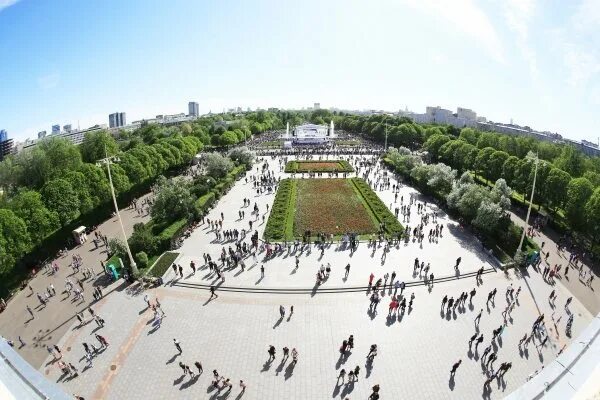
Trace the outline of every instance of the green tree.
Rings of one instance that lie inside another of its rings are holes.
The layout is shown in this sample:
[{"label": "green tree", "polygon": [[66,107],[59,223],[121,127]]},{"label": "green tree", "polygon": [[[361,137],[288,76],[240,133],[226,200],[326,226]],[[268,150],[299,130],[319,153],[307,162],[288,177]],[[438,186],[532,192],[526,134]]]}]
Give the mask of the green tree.
[{"label": "green tree", "polygon": [[86,185],[89,189],[89,193],[92,198],[92,202],[94,207],[109,201],[110,197],[110,189],[108,180],[101,166],[98,166],[94,164],[84,163],[78,171],[83,174]]},{"label": "green tree", "polygon": [[26,225],[33,244],[38,244],[53,232],[60,228],[60,221],[57,214],[47,209],[43,202],[41,194],[36,191],[30,190],[23,190],[10,200],[10,207],[15,214],[24,221]]},{"label": "green tree", "polygon": [[6,275],[11,272],[17,261],[31,248],[31,240],[27,231],[26,223],[12,211],[7,209],[0,209],[0,275]]},{"label": "green tree", "polygon": [[600,187],[595,189],[592,195],[588,201],[585,207],[585,213],[587,220],[587,229],[594,239],[595,242],[598,243],[600,236]]},{"label": "green tree", "polygon": [[91,196],[90,191],[84,176],[83,173],[76,171],[69,171],[64,177],[63,179],[69,182],[71,186],[75,192],[79,201],[79,210],[81,214],[86,214],[91,211],[91,210],[100,203],[94,203],[94,198]]},{"label": "green tree", "polygon": [[46,183],[42,189],[42,196],[47,208],[57,214],[62,226],[64,226],[79,217],[80,202],[76,192],[68,181],[64,179],[55,179]]},{"label": "green tree", "polygon": [[222,178],[229,172],[233,169],[233,164],[231,160],[225,157],[218,153],[208,153],[203,155],[203,162],[206,167],[207,175],[216,179]]},{"label": "green tree", "polygon": [[589,200],[594,190],[592,184],[585,178],[574,178],[568,184],[565,205],[564,207],[566,216],[572,228],[579,230],[583,229],[586,223],[585,206]]},{"label": "green tree", "polygon": [[450,137],[446,135],[438,134],[430,136],[424,144],[424,148],[429,152],[433,160],[437,160],[439,156],[439,150],[446,142],[450,141]]},{"label": "green tree", "polygon": [[483,149],[489,147],[496,149],[498,146],[498,139],[499,135],[495,133],[487,132],[482,132],[479,137],[478,141],[477,142],[477,147],[481,149]]},{"label": "green tree", "polygon": [[472,145],[477,145],[478,140],[481,133],[481,132],[477,131],[472,128],[463,128],[458,138]]},{"label": "green tree", "polygon": [[239,165],[245,165],[247,169],[251,169],[254,159],[254,154],[249,151],[247,147],[237,147],[230,150],[228,154],[228,157]]},{"label": "green tree", "polygon": [[494,151],[490,156],[488,162],[488,173],[489,179],[494,181],[498,179],[502,176],[504,162],[509,158],[509,154],[503,151]]},{"label": "green tree", "polygon": [[475,219],[473,221],[473,225],[479,229],[490,234],[495,232],[501,219],[503,214],[503,210],[498,204],[488,201],[483,201],[478,207]]},{"label": "green tree", "polygon": [[119,147],[111,134],[106,131],[97,131],[95,132],[90,132],[86,133],[83,141],[79,147],[80,152],[84,162],[93,163],[108,156],[116,155],[119,151]]},{"label": "green tree", "polygon": [[186,183],[183,179],[176,178],[172,179],[166,179],[161,176],[157,181],[155,189],[155,198],[150,210],[152,218],[158,222],[170,222],[182,218],[187,218],[192,212],[194,204],[194,199],[191,194],[190,189],[190,185]]},{"label": "green tree", "polygon": [[502,170],[502,175],[509,185],[515,187],[516,185],[516,180],[518,168],[519,159],[515,156],[511,156],[506,159],[503,165]]},{"label": "green tree", "polygon": [[570,174],[571,176],[578,177],[582,176],[584,172],[584,159],[582,153],[576,149],[572,146],[564,146],[561,154],[559,158],[554,163],[556,167]]},{"label": "green tree", "polygon": [[134,156],[127,153],[121,157],[121,161],[119,165],[125,172],[130,182],[134,186],[142,183],[149,178],[148,173],[146,169],[138,159]]},{"label": "green tree", "polygon": [[492,155],[495,151],[492,147],[488,147],[481,149],[475,159],[474,166],[475,174],[480,175],[489,180],[492,178],[489,172],[490,163],[490,159]]},{"label": "green tree", "polygon": [[564,203],[566,199],[568,185],[572,177],[566,172],[557,168],[552,168],[549,173],[546,185],[547,189],[547,193],[546,195],[549,201],[550,206],[554,207],[554,209],[561,207]]}]

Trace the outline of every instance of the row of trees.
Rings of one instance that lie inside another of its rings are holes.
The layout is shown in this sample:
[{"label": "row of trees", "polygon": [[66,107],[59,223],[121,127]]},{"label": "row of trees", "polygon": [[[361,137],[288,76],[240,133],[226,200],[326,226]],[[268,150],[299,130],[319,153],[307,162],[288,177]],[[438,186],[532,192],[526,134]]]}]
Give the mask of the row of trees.
[{"label": "row of trees", "polygon": [[[10,173],[11,180],[2,180],[4,194],[0,200],[0,275],[9,274],[23,255],[35,247],[44,245],[44,241],[60,229],[72,226],[81,216],[90,215],[102,208],[110,208],[110,190],[106,167],[91,162],[110,154],[117,154],[119,147],[112,136],[105,132],[96,132],[88,135],[79,148],[65,139],[51,138],[43,141],[31,151],[22,153],[3,162],[0,169],[5,174]],[[178,135],[161,139],[150,145],[142,143],[119,154],[120,161],[111,166],[112,177],[116,193],[125,198],[132,191],[148,185],[158,176],[168,171],[188,164],[196,153],[203,147],[201,141],[192,136],[185,137]]]},{"label": "row of trees", "polygon": [[[442,134],[433,135],[424,143],[424,148],[428,150],[433,160],[439,160],[451,166],[461,172],[466,171],[471,171],[487,180],[492,181],[502,178],[526,198],[531,191],[536,159],[535,155],[531,151],[524,158],[519,158],[504,151],[488,147],[480,148],[467,141],[462,131],[458,139]],[[538,160],[535,202],[550,209],[555,215],[563,212],[567,222],[573,229],[597,236],[600,215],[595,207],[596,202],[591,200],[596,191],[600,191],[599,183],[595,172],[589,171],[584,172],[583,176],[574,178],[567,172],[545,160]]]},{"label": "row of trees", "polygon": [[524,158],[531,152],[537,154],[539,158],[575,177],[585,177],[596,186],[600,185],[600,157],[589,157],[570,145],[560,144],[537,140],[536,138],[501,134],[494,132],[484,132],[469,128],[458,129],[452,126],[426,125],[416,124],[407,118],[383,115],[360,116],[356,115],[340,115],[332,117],[337,126],[347,131],[364,135],[373,140],[383,143],[387,132],[389,146],[404,146],[414,150],[418,149],[431,137],[437,135],[447,136],[447,140],[459,139],[478,149],[490,148],[520,159]]},{"label": "row of trees", "polygon": [[517,249],[519,237],[519,232],[510,219],[507,212],[511,205],[510,197],[513,191],[502,178],[498,179],[492,187],[476,184],[471,174],[465,172],[457,179],[458,171],[443,163],[429,164],[423,163],[420,157],[412,154],[409,149],[401,147],[397,150],[393,148],[388,151],[385,157],[398,173],[408,178],[424,192],[430,194],[446,203],[449,208],[457,213],[464,222],[471,224],[480,232],[506,253],[511,253]]},{"label": "row of trees", "polygon": [[[110,208],[110,190],[105,166],[95,164],[107,156],[118,155],[120,161],[110,167],[116,193],[123,200],[130,198],[132,194],[150,186],[158,176],[188,164],[197,152],[205,146],[230,146],[244,141],[252,134],[283,127],[292,114],[285,112],[258,111],[240,116],[231,114],[213,115],[174,126],[147,124],[131,132],[120,131],[116,138],[104,131],[89,133],[79,147],[64,139],[51,137],[41,141],[32,149],[6,158],[0,164],[0,276],[11,273],[23,256],[35,247],[40,248],[46,247],[48,239],[58,232],[66,231],[83,217],[97,215],[97,219],[106,214],[97,210]],[[50,246],[56,250],[57,242]]]}]

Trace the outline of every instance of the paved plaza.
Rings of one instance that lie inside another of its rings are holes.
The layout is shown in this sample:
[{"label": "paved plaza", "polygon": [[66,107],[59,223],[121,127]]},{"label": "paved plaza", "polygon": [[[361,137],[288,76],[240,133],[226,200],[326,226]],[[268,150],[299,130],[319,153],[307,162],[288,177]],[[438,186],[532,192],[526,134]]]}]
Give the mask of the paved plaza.
[{"label": "paved plaza", "polygon": [[[370,247],[362,240],[354,254],[334,243],[321,257],[319,249],[285,252],[265,262],[260,252],[256,263],[248,256],[245,270],[226,271],[223,284],[204,265],[202,254],[207,252],[216,260],[223,246],[233,246],[235,242],[218,242],[205,224],[198,227],[178,250],[181,254],[176,262],[184,267],[184,279],[178,279],[171,270],[165,276],[165,286],[144,292],[133,287],[115,291],[94,305],[93,310],[107,321],[104,327],[97,326],[86,311],[87,322],[81,326],[76,320],[65,327],[66,333],[58,343],[64,359],[78,367],[80,375],[71,379],[62,373],[50,355],[39,369],[52,381],[58,381],[67,391],[92,399],[206,398],[213,399],[367,399],[374,384],[381,385],[381,398],[483,399],[504,397],[525,382],[528,376],[546,365],[586,327],[594,316],[576,297],[568,307],[574,318],[570,337],[566,335],[567,312],[564,306],[571,294],[560,281],[551,287],[536,270],[503,272],[478,241],[433,204],[427,204],[427,212],[438,212],[438,222],[446,226],[438,243],[422,242],[401,243],[382,259],[383,247]],[[261,212],[256,227],[261,238],[265,227],[262,217],[272,205],[275,193],[257,195],[251,183],[243,178],[212,209],[207,218],[216,219],[224,213],[223,229],[247,228],[251,209],[256,201]],[[375,312],[369,309],[368,277],[372,272],[377,279],[396,271],[396,279],[409,284],[403,294],[408,299],[415,294],[413,307],[388,317],[388,305],[394,290],[388,286],[379,293],[383,297]],[[498,358],[493,364],[494,372],[502,362],[512,362],[512,368],[485,391],[486,371],[480,361],[484,350],[491,343],[492,331],[505,323],[501,312],[507,307],[506,289],[510,285],[522,289],[513,312],[507,317],[505,329],[492,346]],[[543,347],[536,338],[525,351],[517,345],[539,314],[544,313],[549,340]],[[87,368],[82,342],[97,344],[95,333],[103,335],[111,345],[94,356],[92,365]],[[447,278],[427,287],[413,267],[414,257],[429,264],[436,279]],[[456,297],[475,288],[476,296],[451,312],[441,308],[443,296]],[[211,385],[214,369],[234,384],[231,391],[214,389]],[[166,316],[158,323],[143,299],[146,293],[153,304],[157,297]],[[315,276],[322,263],[333,267],[329,279],[315,290]],[[341,369],[348,371],[360,366],[358,382],[336,381]],[[186,363],[196,373],[195,361],[202,362],[204,373],[193,378],[183,374],[178,362]],[[345,357],[340,357],[340,344],[352,334],[356,345]],[[283,358],[282,347],[299,351],[299,362],[295,365]],[[376,191],[385,204],[395,206],[392,190]],[[237,220],[243,197],[252,200],[244,220]],[[403,184],[400,191],[406,205],[411,193],[424,201],[414,189]],[[371,366],[365,361],[371,344],[377,344],[379,351]],[[469,339],[477,331],[484,336],[482,344],[469,348]],[[211,300],[205,285],[220,284],[217,298]],[[414,227],[421,220],[413,205],[410,221],[402,224]],[[267,159],[277,176],[288,177],[279,170],[279,160]],[[471,273],[483,266],[486,271],[480,284]],[[268,345],[276,346],[276,360],[268,364]],[[463,360],[453,379],[450,375],[451,366],[459,359]],[[547,299],[553,288],[557,295],[554,309]],[[486,303],[488,293],[497,287],[495,302]],[[201,268],[193,275],[188,263],[193,260]],[[180,341],[183,352],[179,356],[172,339]],[[351,263],[349,278],[344,279],[344,265]],[[483,309],[478,331],[473,319]],[[453,268],[459,255],[462,259],[458,272]],[[300,257],[300,267],[295,269],[295,255]],[[238,288],[238,293],[226,292],[225,288]],[[242,394],[240,379],[248,385]],[[265,265],[265,277],[261,277],[260,266]],[[285,314],[281,319],[279,307],[285,307]],[[288,293],[275,293],[277,289],[288,289]],[[295,289],[307,289],[296,294],[290,294]],[[336,293],[323,293],[329,288]]]}]

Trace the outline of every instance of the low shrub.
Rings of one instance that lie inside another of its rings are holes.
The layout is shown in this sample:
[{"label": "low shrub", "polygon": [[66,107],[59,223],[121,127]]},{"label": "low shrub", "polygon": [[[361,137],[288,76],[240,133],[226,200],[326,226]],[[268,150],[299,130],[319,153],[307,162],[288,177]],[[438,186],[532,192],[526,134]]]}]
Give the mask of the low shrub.
[{"label": "low shrub", "polygon": [[180,254],[176,252],[165,252],[156,262],[149,272],[149,275],[156,277],[161,277],[168,270]]},{"label": "low shrub", "polygon": [[295,202],[296,181],[291,179],[285,179],[280,182],[277,192],[265,230],[264,236],[266,240],[282,240],[287,236],[291,236],[293,227],[293,214],[294,208],[292,202]]},{"label": "low shrub", "polygon": [[404,232],[404,228],[379,197],[362,178],[351,178],[351,180],[379,222],[384,224],[384,229],[386,233],[395,236]]},{"label": "low shrub", "polygon": [[135,257],[139,267],[142,268],[146,268],[148,265],[148,255],[143,251],[139,252],[138,252]]}]

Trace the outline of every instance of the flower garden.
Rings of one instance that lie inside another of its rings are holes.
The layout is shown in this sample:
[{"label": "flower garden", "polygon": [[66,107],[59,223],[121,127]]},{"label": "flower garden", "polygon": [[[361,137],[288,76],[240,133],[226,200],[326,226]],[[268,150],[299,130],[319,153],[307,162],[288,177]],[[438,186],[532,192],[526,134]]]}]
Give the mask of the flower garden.
[{"label": "flower garden", "polygon": [[349,172],[353,172],[354,170],[348,162],[344,160],[322,160],[324,161],[308,160],[304,161],[300,160],[301,161],[289,161],[286,165],[285,172],[290,173],[298,173],[321,172],[339,172],[344,173]]},{"label": "flower garden", "polygon": [[381,222],[385,223],[385,230],[387,234],[397,235],[403,231],[403,227],[378,197],[362,179],[358,178],[350,179],[288,179],[281,181],[265,231],[265,240],[291,240],[297,238],[301,238],[306,231],[311,231],[312,236],[319,233],[332,234],[336,236],[349,232],[356,233],[360,235],[377,233]]}]

